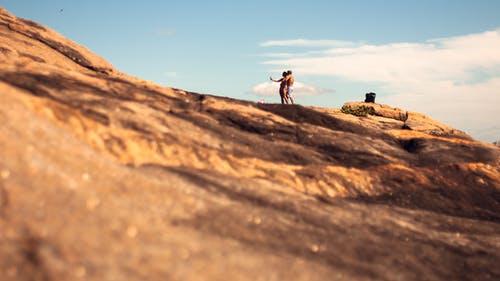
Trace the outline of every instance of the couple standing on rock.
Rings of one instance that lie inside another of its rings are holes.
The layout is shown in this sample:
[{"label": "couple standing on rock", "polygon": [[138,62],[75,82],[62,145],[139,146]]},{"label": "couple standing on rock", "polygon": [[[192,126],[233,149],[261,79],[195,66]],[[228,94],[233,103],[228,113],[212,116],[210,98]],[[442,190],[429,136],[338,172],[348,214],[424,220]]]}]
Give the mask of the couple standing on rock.
[{"label": "couple standing on rock", "polygon": [[294,101],[292,96],[294,81],[294,77],[291,70],[289,70],[282,73],[282,78],[278,80],[275,80],[270,77],[270,80],[276,82],[281,82],[280,85],[279,93],[281,98],[281,103],[284,104],[290,104],[288,103],[294,104]]}]

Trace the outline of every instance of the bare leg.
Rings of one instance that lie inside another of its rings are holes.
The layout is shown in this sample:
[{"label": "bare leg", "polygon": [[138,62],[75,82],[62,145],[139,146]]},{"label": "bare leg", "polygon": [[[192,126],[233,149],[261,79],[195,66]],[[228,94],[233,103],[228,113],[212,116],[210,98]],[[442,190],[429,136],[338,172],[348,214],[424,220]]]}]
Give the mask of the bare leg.
[{"label": "bare leg", "polygon": [[285,96],[288,102],[288,99],[292,105],[293,103],[294,105],[294,101],[291,94],[290,93],[291,91],[289,87],[286,88]]},{"label": "bare leg", "polygon": [[287,98],[286,91],[284,89],[280,89],[280,93],[281,101],[282,104],[286,104],[284,103],[288,104],[288,100]]}]

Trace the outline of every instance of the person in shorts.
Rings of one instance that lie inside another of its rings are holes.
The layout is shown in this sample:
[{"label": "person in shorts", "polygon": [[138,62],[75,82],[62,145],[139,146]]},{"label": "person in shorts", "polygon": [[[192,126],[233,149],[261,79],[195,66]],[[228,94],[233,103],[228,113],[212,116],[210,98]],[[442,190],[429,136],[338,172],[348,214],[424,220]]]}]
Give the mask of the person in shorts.
[{"label": "person in shorts", "polygon": [[286,89],[286,93],[287,99],[292,103],[290,104],[294,104],[293,93],[294,77],[291,70],[289,70],[287,71],[286,82],[287,82]]},{"label": "person in shorts", "polygon": [[282,73],[282,78],[278,80],[276,80],[271,77],[270,78],[271,81],[280,83],[280,87],[279,92],[282,104],[288,104],[288,99],[287,95],[288,87],[288,78],[287,73],[286,71]]}]

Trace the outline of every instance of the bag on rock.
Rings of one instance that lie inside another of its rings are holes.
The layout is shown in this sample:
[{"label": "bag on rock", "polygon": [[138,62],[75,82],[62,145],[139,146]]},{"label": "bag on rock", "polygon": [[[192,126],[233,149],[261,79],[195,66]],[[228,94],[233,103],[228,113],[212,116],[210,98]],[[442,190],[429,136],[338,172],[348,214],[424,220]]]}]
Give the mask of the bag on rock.
[{"label": "bag on rock", "polygon": [[370,92],[371,93],[366,93],[365,98],[365,102],[375,103],[375,101],[376,93]]}]

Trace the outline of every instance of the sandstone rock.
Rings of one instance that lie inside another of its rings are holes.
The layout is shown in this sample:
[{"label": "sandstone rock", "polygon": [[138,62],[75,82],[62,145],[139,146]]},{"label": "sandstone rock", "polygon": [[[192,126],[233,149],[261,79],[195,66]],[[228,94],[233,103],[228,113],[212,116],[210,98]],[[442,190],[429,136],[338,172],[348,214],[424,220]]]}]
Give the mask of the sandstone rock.
[{"label": "sandstone rock", "polygon": [[101,58],[43,26],[0,10],[0,186],[0,274],[2,280],[392,280],[472,280],[492,280],[500,278],[498,263],[500,256],[500,148],[476,141],[464,134],[425,116],[410,112],[406,123],[411,130],[403,129],[402,111],[378,104],[372,105],[373,112],[364,117],[344,113],[338,109],[260,104],[160,87],[151,83],[119,72]]},{"label": "sandstone rock", "polygon": [[369,114],[372,115],[380,116],[397,120],[404,121],[407,119],[406,112],[398,108],[394,108],[387,105],[380,104],[376,103],[358,102],[348,102],[343,105],[342,111],[346,113],[351,113],[355,115],[361,116],[365,116]]},{"label": "sandstone rock", "polygon": [[[2,55],[24,57],[39,63],[50,61],[52,65],[55,61],[50,57],[46,57],[45,53],[53,55],[53,52],[43,52],[42,48],[46,49],[49,48],[66,57],[83,67],[99,72],[111,72],[115,69],[102,58],[92,53],[87,49],[65,38],[59,34],[35,22],[28,20],[16,18],[4,9],[0,7],[0,18],[3,34],[8,36],[10,40],[17,40],[14,50],[9,48],[8,46],[4,46],[1,51]],[[40,50],[33,52],[35,48],[40,48]],[[2,38],[5,40],[8,38]]]},{"label": "sandstone rock", "polygon": [[374,103],[356,102],[348,102],[343,105],[342,110],[345,113],[365,117],[369,115],[379,116],[396,120],[403,121],[403,128],[413,130],[435,136],[460,138],[469,140],[472,138],[465,133],[435,120],[427,116],[415,112],[405,111],[401,109],[391,107],[388,105]]}]

